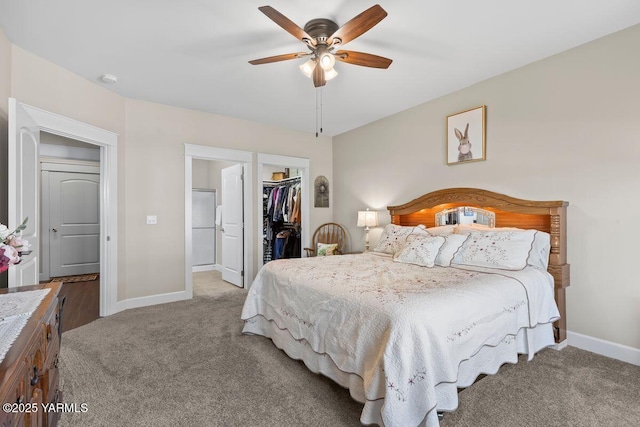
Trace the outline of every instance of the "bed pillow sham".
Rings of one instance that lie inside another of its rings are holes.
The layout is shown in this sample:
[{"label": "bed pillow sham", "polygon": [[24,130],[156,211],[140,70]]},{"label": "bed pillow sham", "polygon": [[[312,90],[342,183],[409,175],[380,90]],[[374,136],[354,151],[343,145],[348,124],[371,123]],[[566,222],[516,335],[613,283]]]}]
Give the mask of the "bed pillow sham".
[{"label": "bed pillow sham", "polygon": [[[549,261],[550,247],[550,234],[539,230],[535,230],[536,232],[533,247],[530,256],[528,260],[528,264],[542,269],[547,270]],[[517,232],[532,231],[518,228],[507,227],[487,228],[483,226],[473,225],[459,225],[456,230],[457,234],[467,235],[473,231],[483,232],[486,231],[496,232],[507,231],[513,231]]]},{"label": "bed pillow sham", "polygon": [[436,258],[440,249],[445,243],[445,238],[442,236],[435,236],[419,234],[415,234],[407,237],[405,245],[394,255],[393,261],[396,262],[412,264],[427,267],[434,267]]},{"label": "bed pillow sham", "polygon": [[448,267],[450,266],[455,254],[463,244],[468,237],[467,235],[451,234],[442,236],[445,240],[444,244],[441,247],[437,256],[435,260],[435,265],[439,266]]},{"label": "bed pillow sham", "polygon": [[523,270],[528,264],[532,251],[536,230],[526,230],[522,231],[472,231],[454,256],[451,264],[474,266],[510,270]]},{"label": "bed pillow sham", "polygon": [[414,232],[419,232],[419,230],[424,230],[424,226],[420,225],[415,227],[411,226],[401,226],[393,224],[387,224],[385,227],[378,243],[373,250],[373,252],[379,252],[393,255],[399,251],[404,245],[408,236]]}]

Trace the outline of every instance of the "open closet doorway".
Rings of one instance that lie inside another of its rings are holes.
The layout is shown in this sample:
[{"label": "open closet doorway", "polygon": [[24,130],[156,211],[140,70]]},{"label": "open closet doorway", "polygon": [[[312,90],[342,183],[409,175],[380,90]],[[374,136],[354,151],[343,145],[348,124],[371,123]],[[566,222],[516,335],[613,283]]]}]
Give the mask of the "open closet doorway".
[{"label": "open closet doorway", "polygon": [[[252,222],[253,200],[253,153],[239,150],[185,144],[185,291],[189,299],[196,295],[223,292],[231,286],[248,287],[253,277],[253,231]],[[198,194],[199,189],[215,193],[215,201],[210,200],[206,203],[205,212],[201,212],[198,203],[210,196]]]},{"label": "open closet doorway", "polygon": [[257,182],[259,201],[259,230],[262,230],[262,243],[259,247],[258,257],[260,266],[274,259],[303,257],[303,248],[308,245],[309,237],[309,159],[297,157],[258,153],[257,158]]}]

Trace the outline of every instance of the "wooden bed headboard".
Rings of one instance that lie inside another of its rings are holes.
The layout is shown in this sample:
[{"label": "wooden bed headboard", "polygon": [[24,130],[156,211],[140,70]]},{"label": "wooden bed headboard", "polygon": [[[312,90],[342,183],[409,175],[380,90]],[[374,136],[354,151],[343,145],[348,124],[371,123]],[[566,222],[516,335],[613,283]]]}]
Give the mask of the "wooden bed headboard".
[{"label": "wooden bed headboard", "polygon": [[513,227],[545,231],[551,235],[551,248],[548,271],[554,278],[555,298],[562,318],[553,324],[556,342],[563,342],[566,338],[566,312],[565,289],[570,283],[570,267],[567,263],[567,234],[566,230],[567,224],[566,211],[569,203],[565,201],[535,201],[519,199],[486,190],[470,188],[452,188],[431,192],[402,205],[388,207],[393,224],[411,226],[423,224],[429,227],[435,226],[435,214],[445,209],[463,206],[479,207],[494,212],[496,216],[495,227]]}]

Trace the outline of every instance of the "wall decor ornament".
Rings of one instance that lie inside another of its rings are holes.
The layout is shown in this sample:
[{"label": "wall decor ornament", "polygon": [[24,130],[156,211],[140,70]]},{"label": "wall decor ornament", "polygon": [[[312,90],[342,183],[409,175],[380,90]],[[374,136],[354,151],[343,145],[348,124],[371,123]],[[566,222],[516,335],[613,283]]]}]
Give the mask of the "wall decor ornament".
[{"label": "wall decor ornament", "polygon": [[315,202],[314,205],[315,207],[328,208],[329,206],[329,184],[328,180],[325,176],[319,175],[321,176],[316,177],[314,183],[314,198]]},{"label": "wall decor ornament", "polygon": [[486,132],[485,127],[485,122],[486,106],[483,105],[447,116],[447,164],[450,165],[486,160],[485,137]]}]

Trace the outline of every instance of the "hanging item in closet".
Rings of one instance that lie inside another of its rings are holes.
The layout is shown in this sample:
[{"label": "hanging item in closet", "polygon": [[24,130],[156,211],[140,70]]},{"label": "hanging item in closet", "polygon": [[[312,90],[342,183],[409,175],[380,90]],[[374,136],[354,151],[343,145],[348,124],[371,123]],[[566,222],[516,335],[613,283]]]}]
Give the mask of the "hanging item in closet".
[{"label": "hanging item in closet", "polygon": [[295,177],[276,181],[263,181],[263,262],[268,262],[273,259],[301,257],[300,229],[301,215],[301,177]]}]

